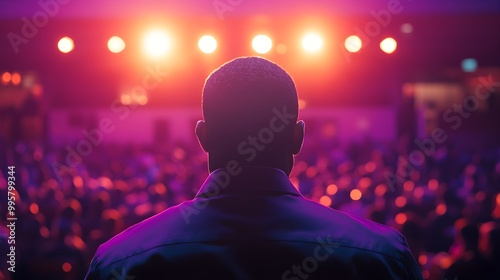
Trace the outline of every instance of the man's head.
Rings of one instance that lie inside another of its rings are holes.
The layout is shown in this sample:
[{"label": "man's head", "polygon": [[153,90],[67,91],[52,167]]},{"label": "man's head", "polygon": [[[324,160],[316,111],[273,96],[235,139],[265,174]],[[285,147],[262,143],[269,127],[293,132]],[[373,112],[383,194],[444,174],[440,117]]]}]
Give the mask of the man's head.
[{"label": "man's head", "polygon": [[226,166],[228,161],[235,160],[242,166],[262,166],[278,168],[289,174],[293,164],[293,155],[298,153],[302,144],[304,132],[304,121],[297,122],[298,110],[298,100],[295,85],[291,77],[281,67],[266,59],[255,57],[242,57],[233,60],[223,65],[210,74],[205,83],[203,91],[202,105],[204,120],[197,123],[196,133],[202,147],[209,155],[209,167],[210,171]]}]

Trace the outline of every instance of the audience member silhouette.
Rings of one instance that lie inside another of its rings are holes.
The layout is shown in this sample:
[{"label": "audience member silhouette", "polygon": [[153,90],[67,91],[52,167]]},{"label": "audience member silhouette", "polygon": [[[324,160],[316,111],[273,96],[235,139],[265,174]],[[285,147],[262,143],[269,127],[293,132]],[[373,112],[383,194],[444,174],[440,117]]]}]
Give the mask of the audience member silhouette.
[{"label": "audience member silhouette", "polygon": [[462,227],[460,231],[459,239],[463,247],[460,251],[460,255],[455,261],[447,270],[445,273],[445,279],[487,279],[488,275],[488,265],[485,258],[480,254],[478,246],[479,242],[479,231],[477,227],[469,224]]}]

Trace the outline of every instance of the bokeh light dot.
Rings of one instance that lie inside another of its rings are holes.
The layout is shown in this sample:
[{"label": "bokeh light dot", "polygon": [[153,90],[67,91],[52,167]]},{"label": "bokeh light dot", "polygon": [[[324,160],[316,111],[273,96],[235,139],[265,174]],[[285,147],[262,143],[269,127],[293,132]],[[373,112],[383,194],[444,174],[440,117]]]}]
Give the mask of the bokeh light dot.
[{"label": "bokeh light dot", "polygon": [[126,45],[123,39],[117,36],[112,36],[108,41],[107,45],[109,50],[113,53],[119,53],[123,51],[125,49]]},{"label": "bokeh light dot", "polygon": [[362,194],[360,190],[358,189],[355,189],[351,190],[350,194],[350,198],[355,201],[360,200],[362,196]]},{"label": "bokeh light dot", "polygon": [[20,73],[17,72],[13,72],[12,75],[11,80],[12,84],[16,86],[20,84],[21,82],[21,77]]},{"label": "bokeh light dot", "polygon": [[473,58],[467,58],[463,60],[462,59],[461,66],[463,71],[466,72],[471,73],[469,72],[474,72],[477,70],[478,64],[477,60]]},{"label": "bokeh light dot", "polygon": [[439,204],[436,208],[436,214],[439,215],[444,215],[446,213],[447,209],[446,204],[443,203]]},{"label": "bokeh light dot", "polygon": [[388,37],[381,41],[380,45],[380,49],[384,52],[388,54],[392,54],[396,49],[397,47],[397,43],[395,39],[390,37]]},{"label": "bokeh light dot", "polygon": [[199,48],[202,52],[207,54],[212,53],[216,50],[217,46],[217,41],[213,36],[207,35],[205,35],[201,37],[198,42],[198,46]]},{"label": "bokeh light dot", "polygon": [[268,36],[264,35],[258,35],[256,36],[255,36],[252,42],[252,47],[257,53],[264,54],[270,51],[272,47],[272,41]]},{"label": "bokeh light dot", "polygon": [[63,262],[62,269],[65,272],[70,272],[72,269],[72,265],[70,263],[66,262],[64,264]]},{"label": "bokeh light dot", "polygon": [[428,182],[428,186],[429,190],[435,191],[436,190],[437,190],[439,183],[436,179],[430,179]]},{"label": "bokeh light dot", "polygon": [[348,37],[347,37],[344,43],[344,48],[345,46],[346,50],[352,53],[358,52],[362,47],[362,43],[361,39],[357,36],[356,35],[352,35]]},{"label": "bokeh light dot", "polygon": [[325,195],[323,195],[322,197],[321,195],[320,202],[319,200],[320,204],[321,204],[325,206],[330,207],[332,203],[332,202],[331,198]]},{"label": "bokeh light dot", "polygon": [[31,213],[35,215],[39,213],[39,207],[37,203],[32,203],[29,208]]},{"label": "bokeh light dot", "polygon": [[412,191],[414,189],[414,185],[413,181],[405,181],[403,185],[403,189],[408,192]]},{"label": "bokeh light dot", "polygon": [[400,208],[404,207],[407,203],[407,201],[406,197],[402,196],[398,196],[395,201],[395,205]]},{"label": "bokeh light dot", "polygon": [[74,42],[71,38],[67,37],[62,37],[58,42],[58,47],[59,51],[63,53],[67,53],[71,52],[74,48]]},{"label": "bokeh light dot", "polygon": [[10,83],[12,75],[8,72],[4,72],[2,75],[1,80],[2,84],[7,85],[9,83]]},{"label": "bokeh light dot", "polygon": [[400,225],[404,224],[407,220],[407,218],[406,214],[402,213],[398,213],[395,218],[395,222]]},{"label": "bokeh light dot", "polygon": [[329,195],[335,195],[337,193],[338,189],[337,185],[333,184],[331,184],[327,186],[326,193]]}]

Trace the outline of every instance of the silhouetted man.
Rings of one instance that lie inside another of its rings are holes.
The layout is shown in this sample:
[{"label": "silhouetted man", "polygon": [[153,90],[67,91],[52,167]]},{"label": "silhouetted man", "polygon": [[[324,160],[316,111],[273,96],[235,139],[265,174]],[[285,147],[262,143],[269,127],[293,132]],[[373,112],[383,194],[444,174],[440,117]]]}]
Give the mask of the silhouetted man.
[{"label": "silhouetted man", "polygon": [[281,67],[265,59],[245,56],[226,63],[208,77],[203,90],[203,120],[197,123],[196,134],[203,149],[208,153],[210,174],[194,199],[170,208],[126,230],[99,247],[90,267],[87,279],[196,279],[422,279],[418,266],[409,251],[404,237],[394,229],[366,220],[357,219],[304,198],[288,179],[293,165],[293,156],[301,150],[304,134],[304,121],[298,121],[298,98],[293,80]]}]

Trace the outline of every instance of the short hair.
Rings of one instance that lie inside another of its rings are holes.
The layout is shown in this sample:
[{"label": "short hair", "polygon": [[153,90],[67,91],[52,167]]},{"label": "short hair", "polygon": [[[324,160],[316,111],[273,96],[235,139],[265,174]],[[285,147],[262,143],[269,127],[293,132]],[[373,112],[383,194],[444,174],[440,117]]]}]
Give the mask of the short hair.
[{"label": "short hair", "polygon": [[285,111],[290,114],[295,114],[295,118],[286,123],[285,129],[277,135],[274,142],[290,137],[293,132],[293,127],[297,120],[298,110],[298,99],[295,84],[290,75],[282,68],[276,64],[266,59],[258,57],[239,57],[224,64],[209,75],[205,82],[202,98],[202,104],[203,116],[208,127],[219,136],[217,143],[234,145],[263,128],[269,127],[270,120],[276,115],[276,110],[280,112]]}]

